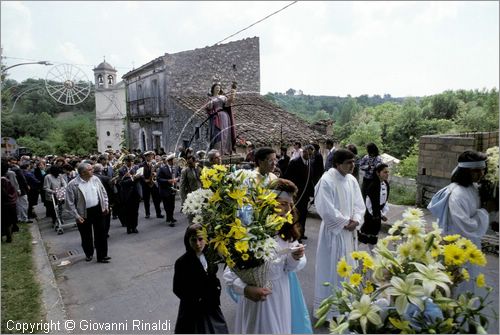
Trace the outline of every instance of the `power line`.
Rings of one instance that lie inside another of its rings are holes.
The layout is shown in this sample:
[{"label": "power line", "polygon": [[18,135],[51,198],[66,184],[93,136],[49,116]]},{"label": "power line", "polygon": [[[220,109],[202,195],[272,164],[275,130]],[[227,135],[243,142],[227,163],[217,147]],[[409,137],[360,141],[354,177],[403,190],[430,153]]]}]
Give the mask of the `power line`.
[{"label": "power line", "polygon": [[236,35],[242,32],[259,23],[280,12],[294,4],[298,2],[299,1],[293,1],[293,2],[280,9],[277,11],[270,14],[256,22],[227,37],[220,41],[214,44],[215,45],[219,44]]},{"label": "power line", "polygon": [[[72,63],[59,61],[47,60],[55,64],[67,64],[83,66],[90,67],[94,67],[97,65],[88,64],[84,64]],[[15,57],[3,56],[1,57],[7,59],[21,60],[28,61],[32,61],[36,62],[40,60],[35,59],[31,59]],[[114,68],[123,69],[130,69],[130,67],[123,67],[117,66]]]}]

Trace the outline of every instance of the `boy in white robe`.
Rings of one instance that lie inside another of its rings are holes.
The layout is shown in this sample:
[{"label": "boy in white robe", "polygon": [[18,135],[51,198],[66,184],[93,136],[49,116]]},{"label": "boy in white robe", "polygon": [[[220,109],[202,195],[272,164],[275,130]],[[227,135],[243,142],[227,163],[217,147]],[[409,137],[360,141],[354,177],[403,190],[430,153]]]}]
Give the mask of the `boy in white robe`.
[{"label": "boy in white robe", "polygon": [[[337,273],[337,264],[343,256],[351,266],[355,266],[354,262],[349,255],[353,251],[357,249],[356,231],[362,224],[365,211],[365,206],[358,182],[352,175],[355,164],[355,155],[348,150],[340,149],[333,154],[333,168],[325,172],[315,188],[315,203],[317,211],[322,219],[319,235],[316,257],[315,277],[314,314],[323,300],[332,294],[332,288],[341,289],[341,279]],[[329,311],[328,321],[335,315],[335,311]],[[332,286],[323,286],[324,282],[330,282]]]}]

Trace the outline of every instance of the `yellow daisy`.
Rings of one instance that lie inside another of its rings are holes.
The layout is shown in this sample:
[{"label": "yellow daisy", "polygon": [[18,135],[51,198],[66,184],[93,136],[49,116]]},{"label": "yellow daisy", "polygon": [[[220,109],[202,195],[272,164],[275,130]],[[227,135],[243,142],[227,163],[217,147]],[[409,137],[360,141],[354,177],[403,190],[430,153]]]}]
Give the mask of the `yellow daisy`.
[{"label": "yellow daisy", "polygon": [[357,286],[361,283],[362,277],[360,274],[356,273],[355,273],[351,275],[350,280],[350,284],[356,287]]},{"label": "yellow daisy", "polygon": [[486,283],[484,274],[479,274],[477,278],[476,279],[476,283],[479,288],[484,287]]},{"label": "yellow daisy", "polygon": [[249,255],[245,253],[246,254],[242,254],[241,257],[243,261],[245,261],[249,259]]},{"label": "yellow daisy", "polygon": [[461,236],[457,234],[453,234],[455,235],[448,235],[444,237],[443,238],[444,241],[449,242],[453,242],[459,239]]},{"label": "yellow daisy", "polygon": [[476,248],[468,250],[467,254],[466,254],[468,259],[470,263],[475,264],[480,266],[484,266],[488,263],[487,262],[486,258],[483,252]]},{"label": "yellow daisy", "polygon": [[449,245],[445,245],[443,249],[444,259],[446,265],[458,265],[458,266],[462,265],[465,261],[466,260],[464,251],[460,248],[457,246],[453,244]]},{"label": "yellow daisy", "polygon": [[338,273],[340,277],[348,277],[352,269],[352,266],[348,265],[348,264],[345,259],[346,258],[343,258],[338,262],[337,267],[337,273]]},{"label": "yellow daisy", "polygon": [[364,287],[363,291],[365,294],[369,294],[373,292],[374,290],[374,288],[371,282],[367,280],[365,288]]}]

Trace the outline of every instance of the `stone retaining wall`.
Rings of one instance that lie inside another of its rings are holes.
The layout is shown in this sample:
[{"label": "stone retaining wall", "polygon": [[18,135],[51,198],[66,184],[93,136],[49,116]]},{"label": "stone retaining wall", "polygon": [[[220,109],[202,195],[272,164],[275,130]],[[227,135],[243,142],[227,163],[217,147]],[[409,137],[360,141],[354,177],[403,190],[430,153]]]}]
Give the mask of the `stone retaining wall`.
[{"label": "stone retaining wall", "polygon": [[467,133],[457,134],[435,135],[422,136],[420,139],[417,184],[417,192],[416,205],[422,207],[426,207],[433,195],[441,188],[450,183],[451,173],[456,166],[458,157],[463,152],[467,150],[474,150],[484,152],[489,148],[494,146],[498,146],[499,140],[499,131],[494,132]]}]

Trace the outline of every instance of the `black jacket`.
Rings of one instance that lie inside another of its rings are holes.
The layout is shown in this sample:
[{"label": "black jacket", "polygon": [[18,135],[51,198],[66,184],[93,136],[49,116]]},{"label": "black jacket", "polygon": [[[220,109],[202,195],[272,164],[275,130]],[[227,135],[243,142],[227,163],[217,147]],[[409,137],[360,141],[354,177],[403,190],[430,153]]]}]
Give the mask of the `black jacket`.
[{"label": "black jacket", "polygon": [[188,251],[175,262],[175,270],[173,282],[173,290],[175,294],[180,300],[178,315],[174,333],[228,333],[227,326],[220,307],[221,284],[216,275],[218,267],[215,265],[209,266],[206,272],[199,259],[194,252]]},{"label": "black jacket", "polygon": [[309,201],[309,197],[314,196],[314,191],[313,176],[314,172],[310,163],[309,166],[304,163],[301,157],[290,160],[289,164],[286,172],[284,178],[285,178],[291,181],[297,186],[298,190],[297,197],[301,199],[301,201]]}]

